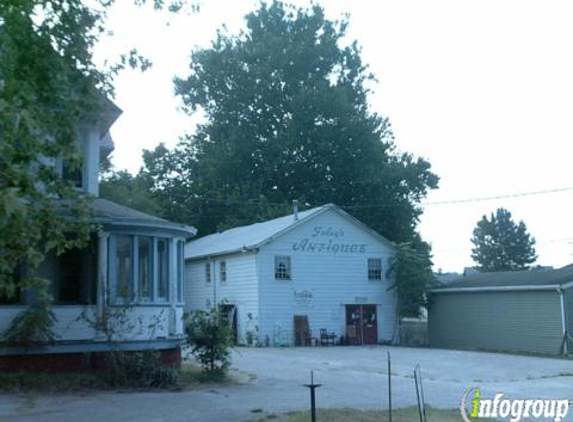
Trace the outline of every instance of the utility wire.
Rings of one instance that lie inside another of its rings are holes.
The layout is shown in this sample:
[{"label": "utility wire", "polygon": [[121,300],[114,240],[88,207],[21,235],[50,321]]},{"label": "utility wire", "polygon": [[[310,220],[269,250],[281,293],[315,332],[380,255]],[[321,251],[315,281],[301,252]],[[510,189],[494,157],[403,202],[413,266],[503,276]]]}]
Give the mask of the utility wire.
[{"label": "utility wire", "polygon": [[[573,191],[573,187],[566,187],[564,188],[560,188],[526,192],[484,197],[479,197],[460,199],[449,200],[429,202],[421,202],[420,205],[423,206],[450,205],[459,204],[481,202],[501,199],[516,198],[538,195],[566,192],[567,191]],[[340,206],[343,208],[372,208],[388,206],[392,206],[392,204],[388,204],[380,203],[381,204],[358,205]]]},{"label": "utility wire", "polygon": [[[418,205],[423,206],[433,206],[450,205],[482,202],[503,199],[507,199],[558,193],[573,191],[573,187],[559,188],[508,194],[493,196],[456,199],[440,201],[422,202]],[[166,193],[170,197],[177,197],[192,201],[197,201],[219,203],[223,205],[232,205],[255,206],[263,205],[277,207],[288,207],[292,204],[284,202],[280,203],[255,200],[229,200],[217,198],[190,196],[180,193]],[[393,203],[377,203],[375,204],[345,205],[337,205],[341,208],[348,209],[356,209],[375,208],[392,207],[399,206],[399,204]],[[306,206],[313,207],[307,203]],[[306,205],[303,202],[302,206]]]}]

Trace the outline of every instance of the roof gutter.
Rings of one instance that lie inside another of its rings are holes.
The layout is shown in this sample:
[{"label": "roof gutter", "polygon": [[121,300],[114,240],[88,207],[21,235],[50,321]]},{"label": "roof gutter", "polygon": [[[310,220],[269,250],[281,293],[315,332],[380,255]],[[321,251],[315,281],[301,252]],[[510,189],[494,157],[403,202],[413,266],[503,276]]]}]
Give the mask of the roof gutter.
[{"label": "roof gutter", "polygon": [[184,258],[185,261],[198,261],[203,260],[207,258],[222,256],[227,255],[231,255],[239,253],[255,252],[258,250],[258,246],[244,246],[243,247],[219,252],[200,255],[189,257]]},{"label": "roof gutter", "polygon": [[446,288],[440,289],[433,289],[429,291],[432,293],[454,293],[477,292],[500,291],[544,291],[561,290],[563,286],[561,285],[526,285],[524,286],[499,286],[477,287]]}]

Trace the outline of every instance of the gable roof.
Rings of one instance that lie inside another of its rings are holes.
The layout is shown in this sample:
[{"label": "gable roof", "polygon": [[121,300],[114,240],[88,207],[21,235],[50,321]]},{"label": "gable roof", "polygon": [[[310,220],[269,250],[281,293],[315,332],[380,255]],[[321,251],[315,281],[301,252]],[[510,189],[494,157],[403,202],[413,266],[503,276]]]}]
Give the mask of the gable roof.
[{"label": "gable roof", "polygon": [[304,223],[328,210],[332,210],[368,232],[390,247],[394,247],[393,243],[332,203],[297,213],[299,217],[296,221],[293,214],[245,226],[237,227],[200,238],[187,244],[185,248],[185,259],[199,259],[211,256],[229,254],[256,249]]},{"label": "gable roof", "polygon": [[573,264],[557,269],[535,269],[523,271],[492,272],[484,273],[474,273],[461,277],[454,281],[433,290],[434,293],[451,292],[498,290],[538,290],[562,288],[566,285],[573,282]]}]

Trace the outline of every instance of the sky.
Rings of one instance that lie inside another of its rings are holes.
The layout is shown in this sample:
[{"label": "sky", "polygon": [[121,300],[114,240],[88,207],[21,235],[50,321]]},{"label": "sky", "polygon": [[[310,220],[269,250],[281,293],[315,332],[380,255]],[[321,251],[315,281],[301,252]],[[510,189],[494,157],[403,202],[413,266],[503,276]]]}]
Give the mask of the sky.
[{"label": "sky", "polygon": [[[508,208],[516,221],[523,220],[537,242],[538,264],[559,267],[573,262],[573,176],[572,168],[573,110],[573,27],[570,23],[573,7],[570,1],[488,0],[476,1],[446,0],[397,0],[365,1],[322,0],[328,18],[336,19],[349,12],[348,40],[357,40],[362,49],[362,57],[378,80],[370,99],[372,110],[390,119],[398,149],[427,159],[440,179],[440,187],[428,195],[419,227],[423,238],[432,244],[435,270],[460,272],[472,265],[470,240],[477,221],[501,207]],[[200,13],[175,15],[154,12],[151,7],[138,8],[128,0],[120,0],[111,8],[107,27],[114,33],[101,41],[96,50],[96,59],[102,64],[135,47],[153,62],[153,67],[144,73],[125,71],[116,80],[116,102],[124,113],[111,129],[116,146],[112,160],[116,168],[137,172],[142,163],[141,152],[163,142],[171,148],[185,132],[191,132],[201,116],[186,116],[179,108],[182,104],[173,94],[173,76],[187,76],[191,50],[207,47],[223,24],[233,34],[244,26],[243,15],[257,8],[259,2],[250,0],[200,0]],[[500,197],[496,199],[449,203],[443,202]],[[294,4],[305,6],[310,3],[305,0],[293,0]],[[515,197],[507,197],[532,192],[547,192]]]}]

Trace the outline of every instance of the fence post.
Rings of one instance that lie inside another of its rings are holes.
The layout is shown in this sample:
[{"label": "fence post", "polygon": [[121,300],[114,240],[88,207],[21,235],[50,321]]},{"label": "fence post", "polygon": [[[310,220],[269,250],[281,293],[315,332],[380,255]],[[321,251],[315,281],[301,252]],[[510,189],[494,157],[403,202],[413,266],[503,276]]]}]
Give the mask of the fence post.
[{"label": "fence post", "polygon": [[389,422],[392,422],[392,394],[391,373],[391,356],[389,350],[387,354],[388,360],[388,393],[389,413]]}]

